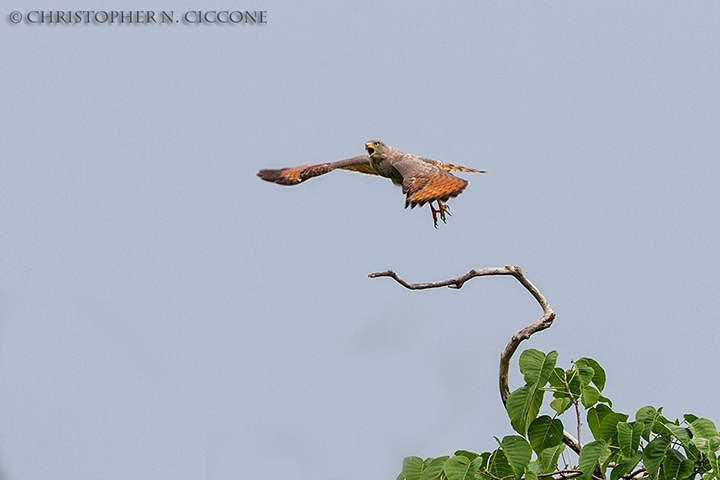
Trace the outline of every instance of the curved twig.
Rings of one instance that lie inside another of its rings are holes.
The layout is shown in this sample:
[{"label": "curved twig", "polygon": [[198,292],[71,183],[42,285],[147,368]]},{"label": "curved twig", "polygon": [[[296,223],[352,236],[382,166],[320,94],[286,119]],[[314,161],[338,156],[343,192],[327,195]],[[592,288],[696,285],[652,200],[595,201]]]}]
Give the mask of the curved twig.
[{"label": "curved twig", "polygon": [[640,478],[647,476],[647,472],[645,468],[643,467],[642,467],[632,473],[624,475],[623,478],[630,480],[632,480]]},{"label": "curved twig", "polygon": [[[476,277],[504,275],[513,276],[531,293],[543,310],[543,316],[537,321],[525,327],[514,334],[500,356],[499,375],[499,387],[502,400],[504,405],[510,393],[508,382],[508,375],[510,360],[522,341],[529,339],[533,334],[546,329],[552,325],[556,315],[543,295],[526,277],[519,266],[506,266],[480,269],[473,269],[464,275],[451,279],[436,282],[411,284],[404,280],[391,270],[369,274],[369,278],[390,277],[403,286],[411,290],[419,290],[446,286],[455,289],[460,289],[469,280]],[[563,432],[563,442],[574,451],[579,454],[581,447],[580,442],[567,432]]]},{"label": "curved twig", "polygon": [[582,471],[575,469],[565,469],[550,473],[538,474],[537,475],[538,478],[556,477],[556,476],[562,479],[569,479],[577,477],[583,475]]}]

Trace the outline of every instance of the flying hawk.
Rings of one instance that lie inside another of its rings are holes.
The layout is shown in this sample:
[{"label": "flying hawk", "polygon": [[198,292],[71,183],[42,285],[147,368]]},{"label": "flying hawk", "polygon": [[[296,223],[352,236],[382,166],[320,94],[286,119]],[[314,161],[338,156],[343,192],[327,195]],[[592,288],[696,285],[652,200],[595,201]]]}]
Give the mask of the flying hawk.
[{"label": "flying hawk", "polygon": [[[396,185],[402,187],[402,191],[406,196],[405,207],[424,206],[425,202],[429,204],[435,228],[438,224],[438,214],[443,223],[450,212],[446,202],[451,198],[459,195],[468,185],[468,181],[453,175],[452,171],[471,173],[487,173],[483,171],[445,163],[436,160],[405,153],[378,140],[370,140],[365,145],[367,154],[333,162],[277,169],[264,169],[259,171],[257,175],[264,180],[282,185],[296,185],[310,178],[322,175],[336,169],[342,169],[389,178]],[[437,208],[433,207],[433,202],[437,202]]]}]

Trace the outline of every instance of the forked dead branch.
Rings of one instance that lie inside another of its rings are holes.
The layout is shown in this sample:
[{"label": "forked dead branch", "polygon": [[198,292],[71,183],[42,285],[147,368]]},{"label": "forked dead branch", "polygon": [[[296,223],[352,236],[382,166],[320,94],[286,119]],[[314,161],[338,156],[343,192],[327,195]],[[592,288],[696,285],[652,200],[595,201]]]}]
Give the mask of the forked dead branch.
[{"label": "forked dead branch", "polygon": [[[369,274],[369,278],[390,277],[406,288],[413,290],[418,290],[443,287],[458,289],[462,287],[467,281],[476,277],[505,275],[514,277],[530,292],[542,309],[543,314],[540,319],[516,332],[511,338],[500,357],[499,372],[499,387],[502,400],[505,405],[510,393],[508,378],[508,372],[511,359],[522,341],[529,339],[533,334],[551,327],[556,315],[543,295],[523,273],[519,266],[505,266],[492,268],[474,269],[461,276],[451,279],[427,283],[408,283],[391,270]],[[580,453],[581,447],[579,441],[566,431],[563,431],[563,442],[576,453]]]}]

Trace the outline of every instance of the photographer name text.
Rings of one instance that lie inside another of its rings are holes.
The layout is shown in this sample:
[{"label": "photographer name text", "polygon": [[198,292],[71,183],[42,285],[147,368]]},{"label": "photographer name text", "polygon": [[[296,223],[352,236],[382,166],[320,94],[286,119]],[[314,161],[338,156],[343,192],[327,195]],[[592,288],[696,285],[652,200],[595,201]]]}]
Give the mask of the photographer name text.
[{"label": "photographer name text", "polygon": [[18,11],[11,12],[8,17],[11,23],[17,24],[22,23],[37,25],[105,24],[116,25],[133,25],[137,24],[148,25],[169,24],[167,25],[182,24],[197,25],[201,24],[214,25],[260,25],[267,24],[267,11],[213,10],[206,11],[192,10],[181,12],[176,12],[172,10],[152,11],[124,11],[106,10],[92,11],[82,10],[76,11],[34,10],[23,13]]}]

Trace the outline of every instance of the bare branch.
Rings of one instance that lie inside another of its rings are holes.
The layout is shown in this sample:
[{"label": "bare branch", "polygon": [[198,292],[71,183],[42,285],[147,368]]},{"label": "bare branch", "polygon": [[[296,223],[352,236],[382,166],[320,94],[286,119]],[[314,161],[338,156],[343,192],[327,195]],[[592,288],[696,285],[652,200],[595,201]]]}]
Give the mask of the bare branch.
[{"label": "bare branch", "polygon": [[577,399],[574,403],[576,415],[577,431],[577,440],[579,444],[581,441],[581,430],[582,426],[581,417],[579,406],[579,402]]},{"label": "bare branch", "polygon": [[452,279],[428,283],[420,283],[410,284],[398,276],[394,271],[390,270],[382,272],[369,273],[368,277],[372,278],[383,277],[391,277],[406,288],[413,290],[418,290],[443,287],[447,286],[450,288],[459,289],[463,286],[465,282],[475,277],[483,276],[504,275],[513,275],[510,269],[520,267],[507,267],[501,268],[495,268],[475,269],[462,276]]},{"label": "bare branch", "polygon": [[537,478],[554,477],[558,477],[562,479],[568,479],[577,477],[583,474],[580,470],[572,469],[564,469],[566,470],[561,470],[550,473],[541,474],[537,474]]},{"label": "bare branch", "polygon": [[[539,320],[525,327],[514,334],[500,356],[499,375],[499,386],[501,398],[504,405],[510,393],[508,382],[508,374],[510,361],[521,342],[530,338],[533,334],[546,329],[552,325],[556,315],[543,295],[526,277],[519,266],[506,266],[493,268],[473,269],[464,275],[451,279],[428,283],[408,283],[391,270],[369,274],[369,278],[390,277],[406,288],[413,290],[419,290],[446,286],[450,288],[459,289],[469,280],[476,277],[504,275],[512,276],[518,280],[535,299],[543,310],[543,315]],[[563,442],[574,451],[579,454],[581,447],[580,442],[567,432],[563,432]]]},{"label": "bare branch", "polygon": [[641,468],[632,473],[624,475],[623,478],[631,480],[641,478],[647,476],[647,472],[645,468],[641,466]]},{"label": "bare branch", "polygon": [[[580,470],[574,469],[566,469],[564,470],[560,470],[550,473],[541,474],[537,474],[537,478],[546,478],[551,477],[556,480],[566,480],[571,479],[582,476],[583,474]],[[593,474],[592,476],[593,480],[603,480],[603,478]]]}]

